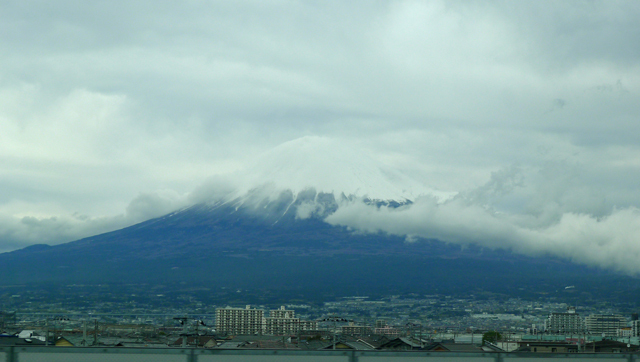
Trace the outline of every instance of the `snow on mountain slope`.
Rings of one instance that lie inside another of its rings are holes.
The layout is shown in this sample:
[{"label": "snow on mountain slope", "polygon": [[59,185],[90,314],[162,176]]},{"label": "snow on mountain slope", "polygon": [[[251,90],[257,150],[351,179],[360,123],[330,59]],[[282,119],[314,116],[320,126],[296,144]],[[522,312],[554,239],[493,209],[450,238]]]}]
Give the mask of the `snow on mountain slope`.
[{"label": "snow on mountain slope", "polygon": [[239,175],[235,192],[231,194],[231,199],[243,198],[259,189],[260,197],[267,197],[271,200],[278,199],[283,192],[292,192],[294,200],[300,193],[309,190],[315,190],[317,194],[333,194],[337,200],[343,195],[347,197],[366,198],[373,200],[404,202],[412,200],[421,195],[430,195],[442,201],[451,197],[456,193],[437,191],[371,158],[364,153],[328,138],[318,137],[303,137],[282,144],[262,155],[245,171]]}]

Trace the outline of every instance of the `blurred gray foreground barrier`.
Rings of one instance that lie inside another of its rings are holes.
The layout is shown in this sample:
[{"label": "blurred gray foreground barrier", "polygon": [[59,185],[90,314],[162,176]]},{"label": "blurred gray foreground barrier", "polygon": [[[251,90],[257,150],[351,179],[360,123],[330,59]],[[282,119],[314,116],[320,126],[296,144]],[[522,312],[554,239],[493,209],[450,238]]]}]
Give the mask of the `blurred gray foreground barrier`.
[{"label": "blurred gray foreground barrier", "polygon": [[288,362],[459,362],[465,361],[478,362],[517,362],[521,361],[532,362],[539,361],[550,362],[569,361],[573,362],[588,361],[640,361],[640,354],[570,353],[566,354],[558,353],[464,353],[442,352],[403,352],[338,350],[316,351],[282,350],[204,349],[169,348],[140,348],[56,347],[2,347],[0,351],[0,362],[167,362],[238,362],[242,361],[269,362],[283,361]]}]

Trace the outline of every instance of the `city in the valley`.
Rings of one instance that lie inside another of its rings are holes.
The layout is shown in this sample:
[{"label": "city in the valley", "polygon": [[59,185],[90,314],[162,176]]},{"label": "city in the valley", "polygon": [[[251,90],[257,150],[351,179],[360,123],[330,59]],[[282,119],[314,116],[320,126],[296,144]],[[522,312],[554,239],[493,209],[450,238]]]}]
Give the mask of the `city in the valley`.
[{"label": "city in the valley", "polygon": [[5,345],[136,347],[186,347],[190,348],[323,350],[328,349],[414,351],[560,353],[621,353],[638,351],[640,328],[637,311],[631,303],[594,302],[578,305],[553,297],[529,300],[489,293],[461,296],[430,294],[414,294],[371,297],[367,296],[346,296],[324,301],[308,301],[298,298],[275,302],[242,303],[244,295],[248,302],[257,300],[242,290],[230,290],[218,302],[197,291],[130,293],[118,293],[108,286],[89,288],[69,285],[65,294],[48,293],[6,288],[0,292],[0,344]]}]

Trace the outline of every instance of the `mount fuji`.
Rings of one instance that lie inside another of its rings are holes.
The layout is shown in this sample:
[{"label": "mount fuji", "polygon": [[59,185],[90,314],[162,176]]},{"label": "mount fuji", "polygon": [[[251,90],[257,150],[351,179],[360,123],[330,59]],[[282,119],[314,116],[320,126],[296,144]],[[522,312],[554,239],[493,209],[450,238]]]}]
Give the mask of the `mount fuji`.
[{"label": "mount fuji", "polygon": [[437,202],[444,202],[457,193],[436,190],[370,158],[361,152],[324,138],[306,137],[283,144],[260,157],[251,167],[229,178],[228,182],[206,185],[193,192],[194,203],[189,207],[119,230],[55,246],[37,245],[0,255],[0,285],[39,283],[135,283],[158,284],[184,283],[202,285],[211,288],[237,288],[259,290],[294,290],[306,295],[314,294],[349,295],[364,293],[371,295],[407,292],[462,292],[487,291],[542,294],[569,285],[591,284],[600,272],[552,258],[535,258],[472,246],[462,247],[436,240],[419,240],[409,243],[404,237],[381,233],[366,233],[343,226],[332,225],[324,220],[343,206],[362,202],[373,207],[407,208],[417,197],[431,197]]},{"label": "mount fuji", "polygon": [[306,137],[285,143],[260,156],[247,170],[235,174],[225,189],[218,186],[209,192],[206,186],[196,192],[201,194],[202,203],[212,211],[221,208],[231,208],[232,215],[240,210],[274,223],[311,218],[322,220],[337,210],[340,206],[355,202],[396,207],[402,205],[411,204],[416,197],[427,195],[441,201],[452,197],[456,193],[438,191],[410,178],[398,171],[372,159],[360,151],[340,144],[332,140],[318,137]]},{"label": "mount fuji", "polygon": [[260,157],[242,174],[237,188],[232,197],[240,197],[256,189],[256,185],[270,185],[273,192],[289,191],[295,196],[312,188],[319,193],[332,194],[336,197],[365,198],[401,202],[407,201],[421,195],[428,194],[443,198],[449,197],[451,193],[440,192],[410,178],[394,169],[374,160],[359,150],[351,148],[329,139],[317,137],[305,137],[287,142],[273,149]]}]

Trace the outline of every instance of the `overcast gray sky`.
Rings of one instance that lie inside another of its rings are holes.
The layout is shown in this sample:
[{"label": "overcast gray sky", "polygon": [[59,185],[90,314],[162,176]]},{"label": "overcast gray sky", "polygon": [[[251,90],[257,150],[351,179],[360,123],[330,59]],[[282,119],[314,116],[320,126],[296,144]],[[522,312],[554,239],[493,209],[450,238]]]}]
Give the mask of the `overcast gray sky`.
[{"label": "overcast gray sky", "polygon": [[[614,229],[619,234],[611,253],[629,248],[640,254],[640,187],[640,3],[636,1],[75,1],[4,1],[0,6],[0,252],[36,243],[60,243],[128,225],[184,206],[189,194],[209,177],[238,170],[258,154],[287,141],[309,135],[328,137],[366,151],[371,157],[395,167],[434,188],[465,194],[466,210],[491,210],[490,223],[498,219],[507,227],[496,237],[474,216],[468,233],[507,242],[518,250],[518,240],[564,234],[558,229],[572,217],[597,226],[608,225],[600,239],[584,246],[615,243],[604,234]],[[576,226],[570,247],[581,247],[585,231]],[[433,231],[433,235],[454,241],[473,237]],[[423,226],[419,207],[415,207],[416,223]],[[345,215],[337,223],[354,223]],[[424,227],[414,234],[430,236]]]}]

